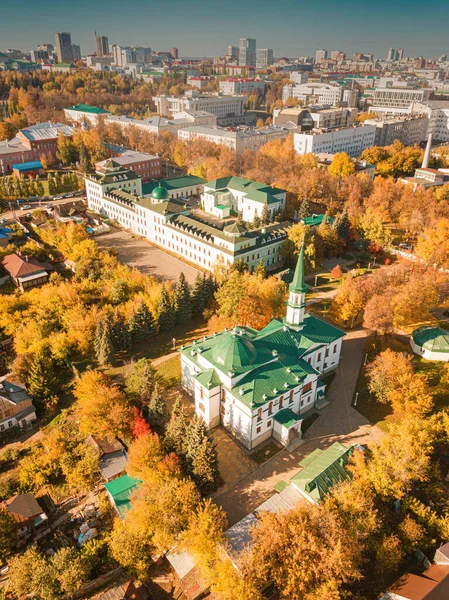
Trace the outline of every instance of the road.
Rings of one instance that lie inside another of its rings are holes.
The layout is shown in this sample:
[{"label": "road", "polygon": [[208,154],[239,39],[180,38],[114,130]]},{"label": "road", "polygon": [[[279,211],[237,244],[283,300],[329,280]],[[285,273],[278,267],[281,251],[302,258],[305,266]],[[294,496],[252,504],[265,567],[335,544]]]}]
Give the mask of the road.
[{"label": "road", "polygon": [[346,444],[371,444],[377,442],[383,434],[377,427],[372,425],[351,405],[364,352],[365,343],[369,333],[363,329],[357,329],[348,333],[344,340],[341,361],[326,397],[331,401],[328,406],[320,410],[320,417],[304,435],[305,443],[293,452],[283,449],[271,459],[244,477],[234,485],[220,489],[213,500],[226,511],[230,525],[234,524],[274,494],[273,486],[282,480],[288,482],[299,469],[299,460],[317,448],[325,449],[336,441]]},{"label": "road", "polygon": [[111,226],[111,232],[97,237],[95,239],[101,249],[114,249],[120,262],[129,266],[138,268],[142,272],[155,277],[161,280],[176,281],[182,271],[183,272],[189,284],[193,284],[199,271],[195,268],[172,256],[152,246],[144,240],[116,227]]},{"label": "road", "polygon": [[[42,201],[40,206],[38,202],[26,202],[22,203],[25,205],[29,204],[32,208],[27,210],[22,210],[15,208],[14,212],[15,214],[15,218],[25,215],[36,210],[43,210],[48,204],[53,206],[73,201],[81,201],[85,202],[85,197],[77,196],[78,197],[66,198],[58,200],[50,200]],[[9,220],[14,218],[14,215],[12,211],[8,211],[0,214],[0,218]],[[15,203],[16,208],[18,203]],[[13,201],[10,202],[13,204]]]}]

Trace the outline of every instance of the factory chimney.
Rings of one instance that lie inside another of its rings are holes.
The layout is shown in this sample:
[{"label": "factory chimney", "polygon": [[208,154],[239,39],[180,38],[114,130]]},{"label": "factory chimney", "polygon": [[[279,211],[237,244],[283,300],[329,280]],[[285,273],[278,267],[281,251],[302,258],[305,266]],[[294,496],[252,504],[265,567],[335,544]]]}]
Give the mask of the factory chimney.
[{"label": "factory chimney", "polygon": [[432,134],[430,133],[428,137],[428,139],[422,164],[422,168],[428,168],[429,161],[431,148],[432,142]]}]

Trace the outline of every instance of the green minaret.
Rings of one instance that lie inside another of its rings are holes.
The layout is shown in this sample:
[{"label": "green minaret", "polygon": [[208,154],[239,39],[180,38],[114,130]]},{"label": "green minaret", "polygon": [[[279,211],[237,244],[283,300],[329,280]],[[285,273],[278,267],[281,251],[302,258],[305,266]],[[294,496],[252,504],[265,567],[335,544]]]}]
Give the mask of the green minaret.
[{"label": "green minaret", "polygon": [[303,241],[300,251],[295,269],[294,277],[289,287],[289,298],[287,302],[287,312],[286,317],[284,320],[285,324],[293,328],[301,328],[303,324],[305,304],[305,294],[307,291],[307,287],[304,282],[304,243]]}]

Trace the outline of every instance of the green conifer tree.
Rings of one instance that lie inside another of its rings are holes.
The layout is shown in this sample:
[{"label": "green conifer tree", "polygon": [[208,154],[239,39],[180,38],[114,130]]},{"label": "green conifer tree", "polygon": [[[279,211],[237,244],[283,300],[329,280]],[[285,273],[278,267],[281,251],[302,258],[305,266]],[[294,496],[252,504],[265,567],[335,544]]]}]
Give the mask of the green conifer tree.
[{"label": "green conifer tree", "polygon": [[56,193],[59,193],[63,191],[63,185],[61,176],[59,172],[56,172],[55,176],[54,177],[54,181],[55,185]]},{"label": "green conifer tree", "polygon": [[346,208],[338,217],[334,222],[334,226],[337,232],[338,236],[342,239],[348,244],[350,240],[350,227],[351,227],[349,218]]},{"label": "green conifer tree", "polygon": [[257,275],[263,279],[266,278],[266,270],[264,262],[262,258],[260,259],[255,271],[256,275]]},{"label": "green conifer tree", "polygon": [[162,389],[157,382],[156,382],[150,399],[147,406],[147,417],[151,428],[159,434],[163,434],[168,421],[169,416],[167,406],[162,394]]},{"label": "green conifer tree", "polygon": [[130,348],[132,344],[131,336],[126,325],[123,317],[117,309],[114,314],[112,325],[112,336],[113,344],[116,350],[126,350]]},{"label": "green conifer tree", "polygon": [[36,194],[41,197],[44,196],[44,187],[38,175],[36,178]]},{"label": "green conifer tree", "polygon": [[50,195],[54,195],[58,192],[56,192],[56,188],[54,178],[50,172],[48,175],[47,182],[48,180],[48,187],[49,193]]},{"label": "green conifer tree", "polygon": [[99,363],[101,366],[109,365],[115,366],[116,362],[115,349],[113,343],[112,329],[109,320],[104,318],[102,327],[96,329],[99,331],[99,339],[95,338],[96,356]]},{"label": "green conifer tree", "polygon": [[155,371],[150,360],[143,357],[136,362],[131,372],[125,379],[125,385],[126,393],[131,400],[148,403],[151,397],[155,384]]},{"label": "green conifer tree", "polygon": [[194,314],[201,314],[205,307],[205,274],[198,272],[191,294],[191,300]]},{"label": "green conifer tree", "polygon": [[177,323],[183,323],[188,322],[192,316],[193,308],[190,295],[190,289],[183,272],[181,272],[174,293],[174,300],[173,307]]},{"label": "green conifer tree", "polygon": [[181,400],[177,398],[173,406],[165,434],[164,442],[167,452],[175,452],[178,456],[180,458],[181,464],[185,465],[186,436],[187,426],[187,421],[182,406]]},{"label": "green conifer tree", "polygon": [[206,494],[216,488],[219,476],[217,451],[205,422],[202,418],[195,415],[187,427],[185,435],[184,449],[186,457],[186,465],[188,474],[192,477],[202,494]]},{"label": "green conifer tree", "polygon": [[144,300],[142,299],[137,306],[130,318],[128,325],[129,330],[133,344],[147,340],[154,336],[157,331],[155,321],[152,314]]},{"label": "green conifer tree", "polygon": [[259,216],[256,211],[252,224],[252,228],[255,229],[256,229],[260,228],[261,224],[261,220]]},{"label": "green conifer tree", "polygon": [[167,291],[164,285],[162,288],[161,295],[158,306],[158,323],[160,331],[167,331],[171,329],[175,326],[176,322],[176,316],[174,311]]},{"label": "green conifer tree", "polygon": [[55,363],[48,347],[45,346],[37,352],[31,364],[26,383],[26,388],[28,393],[41,411],[43,411],[54,403],[58,387],[57,379],[55,369]]},{"label": "green conifer tree", "polygon": [[261,220],[262,224],[267,225],[270,223],[270,212],[269,212],[267,204],[264,204],[262,211],[261,218]]}]

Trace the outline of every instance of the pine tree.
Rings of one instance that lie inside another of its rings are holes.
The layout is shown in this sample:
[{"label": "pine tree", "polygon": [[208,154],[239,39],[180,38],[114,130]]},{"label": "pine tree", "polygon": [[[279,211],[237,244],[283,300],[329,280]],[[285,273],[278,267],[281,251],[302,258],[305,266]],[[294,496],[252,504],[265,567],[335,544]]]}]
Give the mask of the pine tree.
[{"label": "pine tree", "polygon": [[166,288],[163,285],[161,295],[158,306],[158,323],[160,331],[167,331],[171,329],[175,326],[176,321],[176,317]]},{"label": "pine tree", "polygon": [[258,229],[261,225],[261,220],[257,212],[256,211],[252,224],[252,228],[254,229]]},{"label": "pine tree", "polygon": [[59,172],[56,172],[56,173],[54,177],[54,181],[55,185],[56,193],[63,191],[62,179],[61,176]]},{"label": "pine tree", "polygon": [[131,316],[128,324],[128,328],[131,336],[132,343],[135,344],[147,340],[156,334],[156,325],[152,314],[144,300],[142,299],[139,303]]},{"label": "pine tree", "polygon": [[262,258],[260,259],[255,271],[256,275],[263,279],[267,278],[266,277],[266,270],[264,262]]},{"label": "pine tree", "polygon": [[44,196],[44,187],[38,175],[36,178],[36,191],[38,196]]},{"label": "pine tree", "polygon": [[337,232],[338,236],[342,239],[347,243],[350,241],[350,222],[348,214],[346,208],[338,217],[334,222],[334,226]]},{"label": "pine tree", "polygon": [[126,393],[132,400],[146,403],[150,400],[155,384],[155,371],[150,360],[143,358],[138,360],[130,374],[126,378],[125,383]]},{"label": "pine tree", "polygon": [[[112,329],[108,319],[103,319],[103,326],[97,326],[95,341],[96,356],[99,363],[101,366],[109,365],[115,366],[116,362],[115,349],[113,344],[112,333]],[[98,340],[97,337],[97,330],[98,332]]]},{"label": "pine tree", "polygon": [[264,204],[262,211],[261,218],[261,220],[262,224],[267,225],[270,223],[270,212],[269,212],[267,204]]},{"label": "pine tree", "polygon": [[112,325],[112,339],[114,347],[118,350],[126,350],[130,348],[132,344],[131,334],[129,333],[122,315],[117,309],[114,314]]},{"label": "pine tree", "polygon": [[206,285],[205,274],[198,272],[191,294],[191,300],[193,307],[193,314],[201,314],[206,307],[206,300],[207,294]]},{"label": "pine tree", "polygon": [[188,322],[192,316],[193,308],[191,300],[189,286],[183,273],[181,271],[174,293],[174,302],[173,307],[177,323],[183,323]]},{"label": "pine tree", "polygon": [[156,382],[149,402],[147,406],[147,415],[151,428],[159,434],[163,433],[167,424],[169,416],[166,404],[161,392],[162,391],[158,383]]},{"label": "pine tree", "polygon": [[209,304],[213,298],[218,288],[216,282],[213,277],[211,273],[209,273],[207,280],[207,282],[205,277],[206,285],[206,296],[207,300],[206,307],[210,305]]},{"label": "pine tree", "polygon": [[51,195],[55,195],[56,193],[56,188],[54,178],[51,174],[48,174],[48,186],[49,194]]},{"label": "pine tree", "polygon": [[195,415],[187,427],[184,443],[185,447],[186,463],[188,474],[192,477],[201,493],[204,495],[216,488],[219,479],[218,462],[218,457],[215,445],[214,445],[206,424],[202,418]]},{"label": "pine tree", "polygon": [[26,384],[26,388],[28,393],[36,404],[41,410],[45,410],[49,405],[53,404],[57,390],[57,379],[55,371],[55,363],[47,346],[37,352],[31,364]]},{"label": "pine tree", "polygon": [[185,462],[187,422],[182,406],[181,400],[177,398],[173,406],[165,434],[164,442],[167,452],[175,452],[180,459],[181,463]]},{"label": "pine tree", "polygon": [[299,209],[298,214],[298,219],[301,221],[306,218],[310,216],[311,216],[311,212],[310,205],[308,198],[305,198],[302,202]]}]

